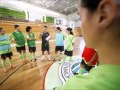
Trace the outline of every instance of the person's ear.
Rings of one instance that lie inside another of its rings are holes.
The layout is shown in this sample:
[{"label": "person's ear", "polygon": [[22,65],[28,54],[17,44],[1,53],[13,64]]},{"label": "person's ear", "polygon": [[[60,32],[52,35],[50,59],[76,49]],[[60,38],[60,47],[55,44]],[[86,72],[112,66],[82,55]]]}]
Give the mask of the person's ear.
[{"label": "person's ear", "polygon": [[117,7],[114,1],[115,0],[102,0],[98,7],[98,12],[99,18],[98,16],[99,19],[98,20],[100,28],[104,28],[105,29],[106,28],[111,24],[115,17],[117,13],[116,11],[117,9],[116,10]]}]

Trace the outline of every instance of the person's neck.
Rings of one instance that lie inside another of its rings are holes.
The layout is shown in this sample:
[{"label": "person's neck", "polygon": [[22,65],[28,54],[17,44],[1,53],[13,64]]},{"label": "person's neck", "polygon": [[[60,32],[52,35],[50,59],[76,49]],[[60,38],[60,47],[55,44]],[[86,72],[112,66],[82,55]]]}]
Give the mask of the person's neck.
[{"label": "person's neck", "polygon": [[21,31],[15,30],[16,32],[20,32]]},{"label": "person's neck", "polygon": [[98,52],[99,56],[100,64],[107,64],[116,65],[120,65],[120,43],[114,44],[116,43],[111,43],[107,44],[104,44],[100,45],[99,50],[98,48]]}]

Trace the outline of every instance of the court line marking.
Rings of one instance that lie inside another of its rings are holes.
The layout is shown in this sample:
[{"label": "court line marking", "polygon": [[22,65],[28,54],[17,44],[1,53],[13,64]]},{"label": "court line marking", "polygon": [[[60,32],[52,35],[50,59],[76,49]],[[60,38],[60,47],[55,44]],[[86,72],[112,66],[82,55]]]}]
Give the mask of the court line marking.
[{"label": "court line marking", "polygon": [[50,65],[46,71],[43,79],[42,90],[45,90],[45,81],[47,74],[47,73],[50,68],[56,61],[54,62]]},{"label": "court line marking", "polygon": [[[22,65],[19,67],[14,71],[5,79],[0,83],[0,87],[4,82],[5,84],[5,80],[6,81],[15,73],[21,68],[25,65],[27,65],[25,64],[23,65]],[[37,58],[42,56],[43,55],[36,57]]]}]

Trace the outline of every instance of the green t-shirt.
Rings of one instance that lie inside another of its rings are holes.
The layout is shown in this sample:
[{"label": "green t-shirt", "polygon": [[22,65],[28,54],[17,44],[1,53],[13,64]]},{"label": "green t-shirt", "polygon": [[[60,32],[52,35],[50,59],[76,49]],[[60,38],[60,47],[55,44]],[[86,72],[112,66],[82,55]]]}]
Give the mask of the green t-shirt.
[{"label": "green t-shirt", "polygon": [[120,65],[101,65],[96,68],[92,69],[88,75],[77,75],[71,78],[67,81],[65,85],[59,88],[54,89],[57,90],[120,90]]},{"label": "green t-shirt", "polygon": [[68,51],[72,51],[73,49],[73,45],[75,41],[75,39],[73,35],[67,35],[65,40],[66,44],[66,48],[64,48]]},{"label": "green t-shirt", "polygon": [[25,40],[23,32],[19,31],[18,33],[18,31],[14,31],[10,36],[12,39],[13,37],[16,42],[16,46],[19,47],[26,45],[25,44]]},{"label": "green t-shirt", "polygon": [[28,40],[29,39],[35,39],[36,38],[34,34],[34,33],[29,34],[31,33],[27,33],[27,39],[27,43],[29,47],[33,47],[37,44],[35,44],[35,40]]}]

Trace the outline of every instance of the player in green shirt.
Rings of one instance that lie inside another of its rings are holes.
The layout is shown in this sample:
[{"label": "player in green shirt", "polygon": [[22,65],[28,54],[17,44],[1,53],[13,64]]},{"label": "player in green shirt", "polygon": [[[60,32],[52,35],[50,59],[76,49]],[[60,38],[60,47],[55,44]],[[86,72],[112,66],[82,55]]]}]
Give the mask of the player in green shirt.
[{"label": "player in green shirt", "polygon": [[65,52],[64,55],[65,53],[64,60],[65,62],[66,58],[67,57],[68,57],[70,61],[71,62],[72,62],[73,50],[73,48],[75,40],[73,35],[72,28],[67,28],[66,31],[67,35],[65,37],[66,46],[65,48]]},{"label": "player in green shirt", "polygon": [[81,25],[83,34],[87,47],[94,48],[98,50],[100,65],[97,67],[91,70],[89,74],[87,75],[77,75],[69,79],[64,86],[54,89],[57,90],[120,90],[120,24],[119,26],[120,20],[120,0],[78,0],[80,1],[79,10],[79,14],[81,18],[82,23]]},{"label": "player in green shirt", "polygon": [[26,51],[25,42],[25,38],[23,33],[20,29],[20,26],[18,25],[14,25],[15,30],[11,35],[11,37],[12,41],[16,43],[16,48],[18,53],[19,52],[20,59],[21,59],[23,64],[26,63]]},{"label": "player in green shirt", "polygon": [[9,35],[7,35],[5,34],[5,30],[2,28],[0,28],[0,51],[1,61],[3,68],[4,72],[7,72],[8,70],[6,64],[6,58],[9,58],[10,68],[13,68],[12,61],[12,59],[13,53],[12,53],[10,44],[11,42],[10,43],[10,39]]},{"label": "player in green shirt", "polygon": [[29,49],[30,55],[30,61],[32,66],[33,63],[32,62],[34,61],[36,65],[36,60],[37,60],[35,56],[36,48],[36,42],[35,44],[36,37],[34,33],[32,33],[32,27],[28,26],[26,27],[27,37],[27,44]]}]

